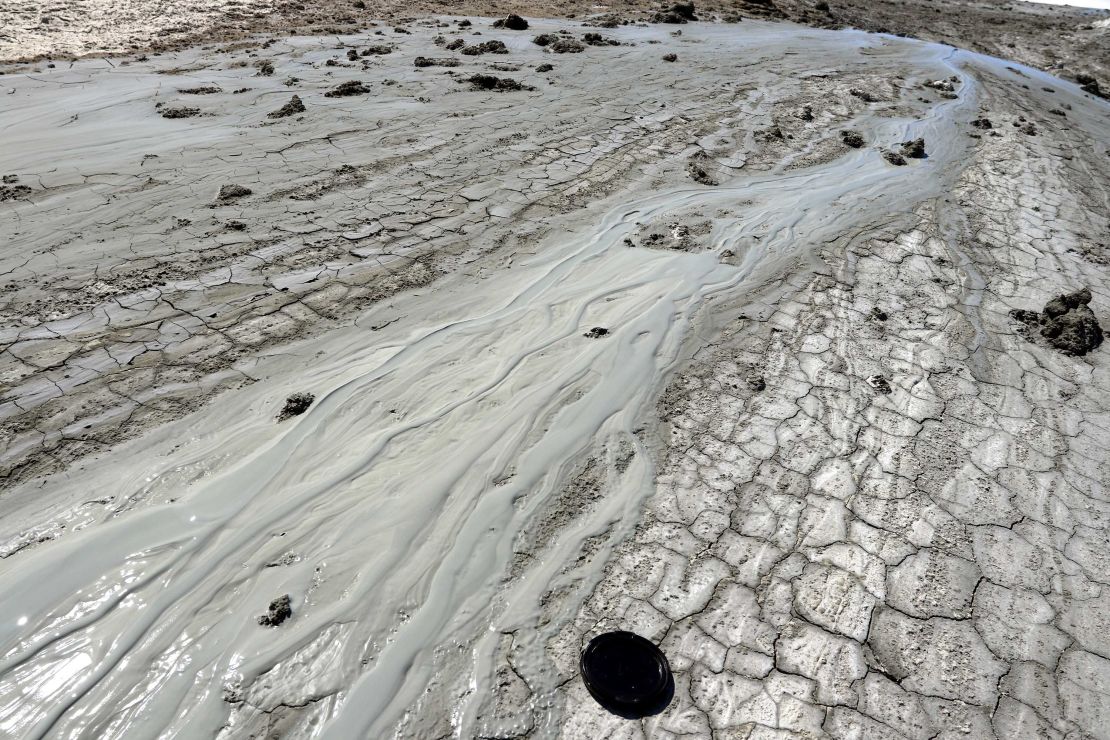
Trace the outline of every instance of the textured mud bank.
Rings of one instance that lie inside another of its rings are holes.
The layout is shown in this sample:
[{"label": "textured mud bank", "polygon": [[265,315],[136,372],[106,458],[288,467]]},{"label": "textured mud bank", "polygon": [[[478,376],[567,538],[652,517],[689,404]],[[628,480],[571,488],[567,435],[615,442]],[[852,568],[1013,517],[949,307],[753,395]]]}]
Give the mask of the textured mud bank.
[{"label": "textured mud bank", "polygon": [[[1107,106],[1068,83],[987,58],[909,40],[764,23],[605,29],[613,44],[560,55],[531,42],[533,34],[597,30],[538,20],[527,33],[493,29],[483,19],[468,29],[411,26],[410,32],[291,40],[253,49],[191,50],[125,65],[98,60],[4,79],[18,105],[0,111],[5,181],[0,415],[6,486],[0,504],[0,728],[24,737],[447,737],[777,737],[1098,736],[1110,722],[1106,634],[1105,349],[1072,358],[1030,334],[1009,313],[1088,286],[1094,315],[1106,317]],[[575,678],[577,651],[597,630],[628,627],[659,641],[676,671],[676,698],[663,714],[638,722],[603,714]],[[921,137],[927,154],[895,167],[883,155]],[[507,54],[461,54],[455,42],[503,41]],[[474,90],[474,74],[516,80],[521,89]],[[415,66],[420,55],[458,65]]]}]

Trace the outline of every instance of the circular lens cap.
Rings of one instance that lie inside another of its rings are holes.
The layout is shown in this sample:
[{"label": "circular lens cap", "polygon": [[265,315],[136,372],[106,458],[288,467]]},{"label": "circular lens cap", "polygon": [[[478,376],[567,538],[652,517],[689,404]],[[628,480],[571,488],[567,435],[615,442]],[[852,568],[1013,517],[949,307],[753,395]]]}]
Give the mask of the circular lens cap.
[{"label": "circular lens cap", "polygon": [[671,672],[666,657],[652,642],[636,634],[624,630],[600,634],[592,639],[581,656],[580,665],[584,683],[589,691],[602,706],[615,711],[635,712],[651,710],[665,698],[672,681]]}]

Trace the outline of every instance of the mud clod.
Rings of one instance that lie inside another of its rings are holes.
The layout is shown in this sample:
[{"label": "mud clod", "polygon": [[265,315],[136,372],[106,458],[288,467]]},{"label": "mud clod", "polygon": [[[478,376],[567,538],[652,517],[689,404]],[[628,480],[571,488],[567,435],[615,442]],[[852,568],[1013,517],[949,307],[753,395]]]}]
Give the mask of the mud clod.
[{"label": "mud clod", "polygon": [[853,130],[842,130],[840,133],[842,142],[846,145],[853,148],[859,148],[865,145],[864,137],[858,132]]},{"label": "mud clod", "polygon": [[585,44],[593,46],[619,46],[620,42],[595,32],[589,32],[582,37]]},{"label": "mud clod", "polygon": [[306,108],[298,95],[293,95],[289,101],[280,108],[268,114],[268,117],[273,119],[282,118],[305,112]]},{"label": "mud clod", "polygon": [[371,92],[370,88],[366,87],[360,80],[350,80],[339,85],[323,95],[330,98],[352,96],[366,94]]},{"label": "mud clod", "polygon": [[923,138],[919,138],[914,140],[901,143],[901,151],[902,155],[908,158],[921,159],[926,157],[925,142]]},{"label": "mud clod", "polygon": [[216,86],[201,86],[199,87],[179,89],[178,92],[182,94],[193,95],[201,95],[222,93],[222,89]]},{"label": "mud clod", "polygon": [[470,56],[476,56],[484,54],[508,54],[508,49],[503,42],[496,40],[490,40],[479,44],[466,47],[462,49],[461,53]]},{"label": "mud clod", "polygon": [[315,401],[315,396],[310,393],[296,393],[291,395],[286,399],[286,403],[277,417],[279,422],[303,414],[311,405]]},{"label": "mud clod", "polygon": [[4,185],[0,187],[0,202],[19,199],[31,194],[31,188],[24,185]]},{"label": "mud clod", "polygon": [[1092,296],[1090,289],[1084,288],[1074,293],[1061,295],[1049,301],[1040,314],[1029,310],[1017,309],[1011,311],[1011,317],[1032,328],[1039,327],[1041,335],[1056,349],[1067,355],[1082,356],[1101,345],[1103,334],[1097,318],[1089,306]]},{"label": "mud clod", "polygon": [[182,106],[180,107],[165,107],[160,110],[160,114],[163,118],[170,119],[179,119],[195,117],[201,114],[200,108]]},{"label": "mud clod", "polygon": [[876,374],[868,377],[867,379],[867,383],[878,392],[882,394],[889,394],[893,391],[888,381],[884,376]]},{"label": "mud clod", "polygon": [[504,28],[510,30],[526,30],[529,26],[528,21],[518,15],[510,14],[506,18],[497,20],[493,24],[493,28]]},{"label": "mud clod", "polygon": [[887,151],[883,153],[884,159],[891,164],[897,166],[903,166],[907,164],[905,157],[896,152],[891,151]]},{"label": "mud clod", "polygon": [[221,186],[218,195],[218,200],[222,202],[226,202],[250,195],[253,191],[249,188],[236,184],[228,184]]},{"label": "mud clod", "polygon": [[540,73],[544,73],[552,71],[554,69],[553,65],[546,63],[538,65],[535,69],[535,72]]},{"label": "mud clod", "polygon": [[476,90],[489,90],[501,92],[512,91],[531,90],[535,88],[524,85],[517,81],[511,78],[500,78],[492,75],[476,74],[464,80]]},{"label": "mud clod", "polygon": [[450,57],[446,58],[427,58],[419,55],[414,61],[414,66],[418,68],[435,67],[433,66],[444,67],[455,67],[460,66],[459,60]]},{"label": "mud clod", "polygon": [[972,121],[970,126],[983,130],[989,130],[993,128],[993,125],[989,118],[982,117]]},{"label": "mud clod", "polygon": [[265,626],[278,626],[292,616],[291,602],[291,598],[289,594],[285,594],[275,599],[270,603],[267,614],[258,617],[258,624]]},{"label": "mud clod", "polygon": [[676,53],[670,53],[663,55],[662,60],[666,62],[676,62],[678,58]]},{"label": "mud clod", "polygon": [[[388,55],[394,51],[394,47],[387,44],[377,44],[366,47],[360,54],[364,57],[374,55]],[[461,42],[461,39],[457,41]]]},{"label": "mud clod", "polygon": [[609,330],[604,327],[594,327],[582,335],[587,338],[594,339],[603,337],[609,334]]}]

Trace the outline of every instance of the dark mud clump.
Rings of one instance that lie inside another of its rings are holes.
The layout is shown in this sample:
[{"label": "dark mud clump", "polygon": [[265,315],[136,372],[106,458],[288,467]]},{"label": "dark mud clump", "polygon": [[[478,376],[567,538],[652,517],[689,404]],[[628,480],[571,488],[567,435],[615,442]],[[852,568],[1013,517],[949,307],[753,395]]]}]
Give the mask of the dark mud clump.
[{"label": "dark mud clump", "polygon": [[357,61],[359,57],[357,50],[353,49],[349,49],[346,54],[348,61]]},{"label": "dark mud clump", "polygon": [[456,39],[444,45],[447,50],[454,51],[461,49],[465,46],[465,41],[462,39]]},{"label": "dark mud clump", "polygon": [[462,49],[461,53],[465,55],[474,56],[485,54],[507,54],[508,50],[503,42],[496,40],[491,40],[475,45],[466,47]]},{"label": "dark mud clump", "polygon": [[868,91],[858,88],[851,88],[849,91],[850,94],[868,103],[874,102],[878,102],[880,98],[878,98]]},{"label": "dark mud clump", "polygon": [[31,188],[24,185],[12,185],[6,184],[0,186],[0,202],[19,199],[31,194]]},{"label": "dark mud clump", "polygon": [[355,80],[351,80],[341,84],[324,94],[325,97],[343,97],[367,94],[371,92],[370,88],[366,87],[361,81]]},{"label": "dark mud clump", "polygon": [[619,46],[620,42],[616,40],[605,37],[598,33],[594,32],[590,32],[583,35],[583,40],[587,45],[596,46]]},{"label": "dark mud clump", "polygon": [[163,118],[170,119],[181,119],[199,116],[201,112],[199,108],[182,106],[180,107],[168,107],[160,109],[160,114]]},{"label": "dark mud clump", "polygon": [[291,598],[287,593],[271,601],[267,614],[258,617],[258,624],[265,626],[279,626],[287,619],[292,616],[291,602]]},{"label": "dark mud clump", "polygon": [[581,43],[574,39],[554,34],[542,34],[534,37],[533,42],[538,45],[546,48],[554,53],[578,53],[583,51],[586,47]]},{"label": "dark mud clump", "polygon": [[284,105],[280,108],[268,114],[268,117],[273,119],[282,118],[305,112],[306,108],[298,95],[293,95],[291,99]]},{"label": "dark mud clump", "polygon": [[993,128],[993,125],[989,118],[982,117],[972,121],[971,126],[981,130],[989,130]]},{"label": "dark mud clump", "polygon": [[535,72],[540,73],[550,72],[554,69],[553,65],[546,63],[538,65],[535,69]]},{"label": "dark mud clump", "polygon": [[887,151],[883,153],[884,159],[891,164],[897,166],[903,166],[907,164],[906,159],[899,153],[891,151]]},{"label": "dark mud clump", "polygon": [[854,148],[861,148],[866,143],[863,137],[859,132],[852,130],[842,130],[840,133],[842,142],[847,146]]},{"label": "dark mud clump", "polygon": [[676,53],[670,53],[663,55],[662,60],[666,62],[676,62],[678,58]]},{"label": "dark mud clump", "polygon": [[1080,73],[1075,75],[1076,81],[1080,86],[1083,91],[1098,97],[1106,98],[1108,95],[1101,90],[1098,80],[1090,74]]},{"label": "dark mud clump", "polygon": [[258,64],[258,69],[257,76],[272,76],[276,70],[274,66],[270,61],[265,61]]},{"label": "dark mud clump", "polygon": [[394,51],[394,47],[387,44],[377,44],[366,47],[360,54],[364,57],[372,55],[388,55]]},{"label": "dark mud clump", "polygon": [[285,404],[277,418],[279,422],[303,414],[311,405],[315,399],[314,395],[310,393],[296,393],[289,396],[286,400]]},{"label": "dark mud clump", "polygon": [[511,78],[500,78],[492,75],[476,74],[464,80],[475,90],[484,90],[502,92],[532,90],[535,88],[523,84]]},{"label": "dark mud clump", "polygon": [[1047,339],[1053,347],[1065,354],[1075,356],[1082,356],[1100,346],[1103,340],[1103,334],[1097,318],[1089,306],[1092,296],[1090,289],[1084,288],[1074,293],[1061,295],[1049,301],[1040,314],[1029,310],[1017,309],[1011,311],[1011,316],[1031,328],[1039,327],[1041,336]]},{"label": "dark mud clump", "polygon": [[604,327],[593,327],[582,336],[592,339],[595,339],[603,337],[609,334],[609,330]]},{"label": "dark mud clump", "polygon": [[715,186],[719,184],[701,165],[696,162],[692,161],[687,163],[687,173],[694,181],[704,185]]},{"label": "dark mud clump", "polygon": [[868,384],[878,392],[884,394],[890,394],[892,389],[888,381],[884,376],[876,374],[869,377],[867,379]]},{"label": "dark mud clump", "polygon": [[178,92],[182,94],[193,95],[204,95],[221,93],[222,89],[216,86],[201,86],[199,87],[179,89]]},{"label": "dark mud clump", "polygon": [[249,188],[236,184],[222,185],[218,194],[218,200],[222,202],[227,202],[250,195],[253,191]]},{"label": "dark mud clump", "polygon": [[460,65],[459,59],[451,58],[427,58],[419,55],[414,61],[414,66],[418,68],[432,67],[436,66],[441,67],[456,67]]},{"label": "dark mud clump", "polygon": [[523,18],[514,14],[509,14],[506,18],[497,20],[493,24],[493,28],[503,28],[511,30],[526,30],[529,26],[527,21]]},{"label": "dark mud clump", "polygon": [[924,138],[919,138],[914,140],[901,143],[901,154],[908,158],[921,159],[926,157]]},{"label": "dark mud clump", "polygon": [[679,3],[671,6],[670,8],[658,11],[651,18],[651,22],[655,23],[672,24],[685,24],[691,21],[696,21],[695,8],[694,3]]}]

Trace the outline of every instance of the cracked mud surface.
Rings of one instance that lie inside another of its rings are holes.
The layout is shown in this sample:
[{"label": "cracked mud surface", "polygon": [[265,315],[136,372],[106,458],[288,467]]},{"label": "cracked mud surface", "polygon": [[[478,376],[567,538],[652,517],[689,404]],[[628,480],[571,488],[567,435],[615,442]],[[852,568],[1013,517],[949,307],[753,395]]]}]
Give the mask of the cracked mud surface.
[{"label": "cracked mud surface", "polygon": [[[251,48],[191,49],[125,65],[99,60],[4,79],[18,105],[0,112],[5,137],[3,222],[11,249],[0,254],[0,431],[5,514],[0,530],[0,725],[21,736],[418,737],[1104,737],[1110,722],[1110,666],[1105,445],[1110,424],[1105,347],[1074,358],[1035,338],[1011,314],[1089,286],[1094,315],[1107,321],[1108,107],[1071,84],[1013,64],[910,40],[767,23],[605,29],[622,46],[588,46],[543,75],[530,71],[551,57],[531,37],[586,26],[531,19],[528,32],[492,30],[483,18],[480,31],[412,24],[390,54],[361,56],[381,35],[296,38]],[[675,698],[663,713],[636,722],[604,713],[577,679],[578,652],[595,633],[629,628],[659,643],[675,672]],[[505,68],[532,91],[473,91],[459,81]],[[507,44],[506,55],[469,56],[432,42],[435,35]],[[921,137],[928,156],[890,168],[881,153]],[[429,53],[459,59],[458,68],[413,66]],[[357,80],[366,93],[327,98],[328,91]],[[159,110],[188,106],[200,115],[167,120]],[[305,110],[271,118],[295,93]],[[638,84],[616,90],[598,70]],[[951,92],[928,86],[956,75]]]}]

